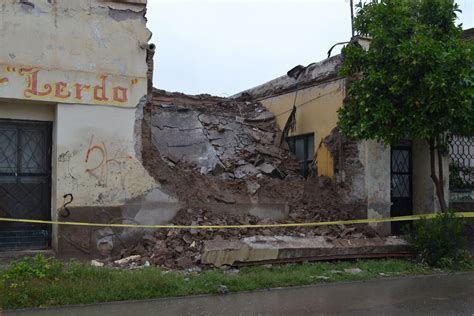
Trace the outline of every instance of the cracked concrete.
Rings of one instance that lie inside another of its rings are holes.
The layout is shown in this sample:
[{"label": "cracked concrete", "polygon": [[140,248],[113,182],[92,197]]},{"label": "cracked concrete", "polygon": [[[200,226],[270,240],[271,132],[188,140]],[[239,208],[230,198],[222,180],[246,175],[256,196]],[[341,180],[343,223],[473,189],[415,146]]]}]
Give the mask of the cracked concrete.
[{"label": "cracked concrete", "polygon": [[207,170],[213,170],[218,162],[217,152],[211,144],[203,131],[204,127],[199,120],[199,113],[194,111],[188,111],[186,112],[178,112],[179,116],[174,112],[161,112],[152,116],[152,141],[163,156],[175,163],[180,162],[194,164],[199,168],[203,167]]}]

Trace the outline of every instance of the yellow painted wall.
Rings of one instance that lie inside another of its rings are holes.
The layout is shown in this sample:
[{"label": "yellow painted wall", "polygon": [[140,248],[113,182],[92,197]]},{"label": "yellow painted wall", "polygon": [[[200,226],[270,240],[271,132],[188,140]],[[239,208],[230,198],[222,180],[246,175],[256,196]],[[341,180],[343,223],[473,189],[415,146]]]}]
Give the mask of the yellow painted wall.
[{"label": "yellow painted wall", "polygon": [[[334,164],[331,155],[325,146],[320,146],[323,139],[330,134],[331,130],[337,125],[337,110],[342,106],[345,95],[344,83],[344,79],[338,79],[330,82],[320,84],[316,86],[299,90],[297,95],[296,104],[297,108],[296,117],[296,131],[291,136],[314,133],[314,146],[317,150],[317,155],[315,152],[315,161],[318,161],[318,174],[332,177],[334,173]],[[261,101],[263,105],[276,115],[279,127],[283,129],[287,121],[292,109],[296,92],[293,92],[264,99]]]},{"label": "yellow painted wall", "polygon": [[334,175],[334,163],[333,158],[326,145],[322,143],[321,143],[318,149],[317,150],[317,155],[315,160],[317,163],[318,175],[324,175],[329,177],[333,177]]}]

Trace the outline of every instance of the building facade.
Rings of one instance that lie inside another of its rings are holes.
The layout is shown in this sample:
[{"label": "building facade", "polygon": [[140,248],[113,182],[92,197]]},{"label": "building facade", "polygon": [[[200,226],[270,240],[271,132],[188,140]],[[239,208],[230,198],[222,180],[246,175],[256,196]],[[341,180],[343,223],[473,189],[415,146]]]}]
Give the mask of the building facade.
[{"label": "building facade", "polygon": [[[147,218],[149,206],[158,203],[174,203],[173,199],[160,191],[159,185],[142,166],[140,140],[141,110],[147,99],[147,55],[151,33],[146,27],[146,0],[101,1],[97,0],[32,0],[28,1],[0,0],[0,217],[64,221],[131,222],[161,223],[160,217]],[[58,226],[14,223],[0,223],[0,249],[15,250],[51,247],[61,253],[98,251],[107,254],[120,241],[119,237],[130,232]]]},{"label": "building facade", "polygon": [[[284,129],[292,114],[295,128],[289,133],[288,139],[297,145],[292,149],[297,157],[312,156],[304,163],[312,163],[315,175],[331,177],[339,183],[346,203],[358,203],[366,206],[366,214],[368,218],[381,218],[414,214],[429,213],[439,209],[435,188],[430,177],[429,148],[427,141],[417,140],[408,140],[392,147],[375,141],[360,141],[347,139],[340,134],[338,128],[338,109],[343,106],[349,82],[347,78],[337,75],[342,62],[342,56],[338,55],[317,63],[296,67],[287,74],[256,87],[242,92],[236,96],[248,95],[262,102],[264,106],[275,114],[280,128]],[[373,225],[383,234],[400,233],[399,223]],[[447,171],[444,177],[446,200],[449,195],[449,176]],[[448,170],[448,156],[444,160],[444,170]],[[360,44],[366,47],[368,42],[360,39]],[[308,146],[308,142],[314,142]]]}]

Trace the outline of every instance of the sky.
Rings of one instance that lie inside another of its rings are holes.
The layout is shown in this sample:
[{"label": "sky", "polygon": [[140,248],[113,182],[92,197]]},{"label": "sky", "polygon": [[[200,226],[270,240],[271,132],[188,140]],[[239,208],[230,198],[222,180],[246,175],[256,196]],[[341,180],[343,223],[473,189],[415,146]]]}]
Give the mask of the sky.
[{"label": "sky", "polygon": [[[327,52],[333,44],[349,40],[351,36],[350,13],[349,0],[148,0],[148,28],[154,33],[151,42],[156,43],[154,86],[161,89],[192,94],[207,93],[220,96],[229,96],[279,77],[298,64],[305,65],[327,58]],[[462,11],[458,21],[466,28],[474,27],[474,0],[457,0]],[[339,48],[334,50],[333,55],[339,52]]]}]

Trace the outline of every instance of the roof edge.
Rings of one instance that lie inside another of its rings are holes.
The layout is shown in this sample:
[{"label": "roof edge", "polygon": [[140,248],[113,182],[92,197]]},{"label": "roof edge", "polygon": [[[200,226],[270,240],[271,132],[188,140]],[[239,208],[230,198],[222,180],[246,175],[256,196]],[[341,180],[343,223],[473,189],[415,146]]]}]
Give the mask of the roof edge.
[{"label": "roof edge", "polygon": [[267,82],[261,85],[243,91],[232,96],[231,98],[239,98],[246,95],[250,95],[253,98],[260,99],[282,94],[302,88],[314,85],[315,83],[328,81],[335,78],[338,78],[338,71],[342,63],[343,59],[341,54],[316,62],[305,67],[296,78],[292,78],[287,74]]}]

